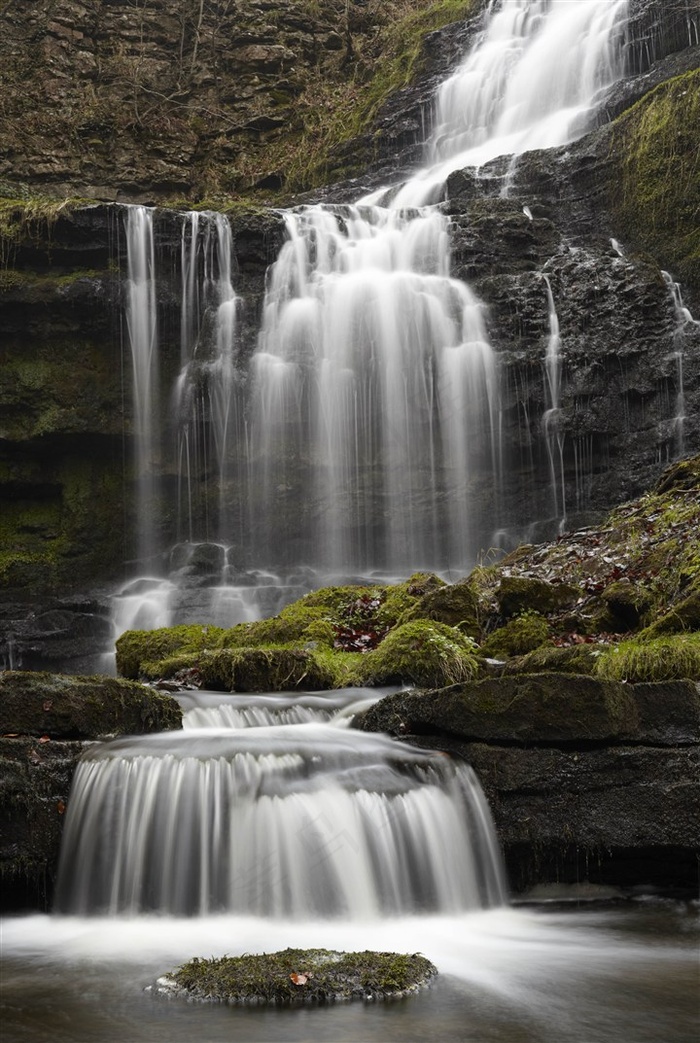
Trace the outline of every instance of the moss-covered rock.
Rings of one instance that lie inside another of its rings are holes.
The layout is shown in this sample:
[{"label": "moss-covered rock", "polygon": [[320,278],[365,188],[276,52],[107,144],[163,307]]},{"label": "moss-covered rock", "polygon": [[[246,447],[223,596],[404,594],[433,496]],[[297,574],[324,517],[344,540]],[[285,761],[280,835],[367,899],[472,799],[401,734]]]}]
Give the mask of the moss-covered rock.
[{"label": "moss-covered rock", "polygon": [[666,681],[688,678],[700,681],[700,634],[681,634],[644,641],[640,639],[623,642],[605,651],[597,660],[594,671],[597,677],[633,682]]},{"label": "moss-covered rock", "polygon": [[120,679],[99,676],[81,677],[34,672],[6,671],[0,673],[0,731],[4,734],[34,735],[54,739],[99,739],[116,735],[145,733],[180,728],[182,719],[181,709],[175,700],[140,684]]},{"label": "moss-covered rock", "polygon": [[478,594],[473,583],[466,579],[450,585],[443,584],[427,591],[401,617],[402,623],[414,619],[430,619],[459,629],[469,636],[476,638],[481,634],[478,620],[479,606]]},{"label": "moss-covered rock", "polygon": [[62,826],[70,795],[73,772],[88,740],[181,728],[182,712],[176,700],[130,681],[104,677],[77,677],[36,672],[0,671],[0,832],[0,874],[2,878],[2,909],[49,908],[58,862]]},{"label": "moss-covered rock", "polygon": [[204,687],[215,690],[235,692],[248,692],[281,691],[302,688],[306,690],[321,690],[335,687],[335,675],[319,657],[312,651],[283,648],[244,648],[207,651],[197,657],[197,665]]},{"label": "moss-covered rock", "polygon": [[694,129],[700,120],[700,70],[694,70],[661,84],[620,117],[613,127],[612,153],[616,156],[619,176],[615,184],[613,205],[618,227],[626,240],[656,255],[682,282],[695,288],[700,287],[700,227],[697,216],[700,205],[700,181],[697,168],[697,137]]},{"label": "moss-covered rock", "polygon": [[689,594],[689,596],[679,601],[647,628],[640,632],[639,637],[645,640],[658,637],[686,632],[695,632],[700,631],[700,588]]},{"label": "moss-covered rock", "polygon": [[544,615],[573,606],[580,595],[580,591],[570,584],[562,582],[556,583],[525,576],[503,576],[496,592],[496,596],[501,613],[505,618],[518,615],[529,610]]},{"label": "moss-covered rock", "polygon": [[604,590],[601,596],[618,629],[631,630],[639,625],[643,615],[651,606],[653,602],[653,597],[643,586],[634,583],[628,579],[622,579],[611,584]]},{"label": "moss-covered rock", "polygon": [[545,618],[536,612],[527,611],[511,619],[504,625],[491,634],[487,640],[482,643],[481,650],[484,655],[492,658],[501,659],[513,656],[520,656],[532,651],[547,642],[550,635],[550,628]]},{"label": "moss-covered rock", "polygon": [[566,646],[543,645],[524,655],[512,657],[503,667],[504,674],[553,672],[558,673],[592,674],[597,660],[607,646],[583,643]]},{"label": "moss-covered rock", "polygon": [[287,949],[277,953],[255,954],[217,959],[194,959],[157,982],[156,991],[195,1000],[224,1002],[232,1004],[263,1004],[278,1005],[321,1004],[354,999],[373,1001],[404,996],[426,986],[438,973],[433,964],[420,954],[413,955],[370,951],[348,953],[316,949]]},{"label": "moss-covered rock", "polygon": [[634,686],[615,681],[576,675],[540,674],[485,679],[431,692],[403,692],[385,697],[363,714],[361,726],[364,730],[393,732],[404,735],[437,735],[462,741],[504,744],[563,746],[639,741],[676,743],[696,741],[700,719],[700,694],[695,684],[688,682],[674,682],[670,688],[663,684]]},{"label": "moss-covered rock", "polygon": [[124,677],[134,679],[147,675],[144,669],[145,662],[154,663],[177,654],[185,654],[219,647],[225,633],[219,626],[187,624],[148,631],[135,630],[124,632],[116,642],[116,663],[119,674]]},{"label": "moss-covered rock", "polygon": [[481,662],[473,641],[454,628],[437,622],[422,620],[417,620],[402,624],[391,631],[378,647],[364,656],[358,667],[359,674],[364,684],[373,685],[404,682],[433,687],[451,684],[475,677],[480,672]]}]

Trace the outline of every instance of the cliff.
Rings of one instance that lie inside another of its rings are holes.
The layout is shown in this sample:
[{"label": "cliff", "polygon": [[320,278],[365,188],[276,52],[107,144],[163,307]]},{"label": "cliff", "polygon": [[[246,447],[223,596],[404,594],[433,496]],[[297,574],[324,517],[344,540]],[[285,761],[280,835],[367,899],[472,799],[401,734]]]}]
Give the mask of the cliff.
[{"label": "cliff", "polygon": [[[232,227],[236,292],[242,300],[239,367],[242,384],[255,346],[267,271],[286,235],[280,213],[261,204],[286,198],[349,200],[417,162],[432,90],[476,29],[482,4],[443,0],[422,3],[246,2],[40,0],[29,7],[10,0],[1,5],[0,59],[4,68],[0,167],[2,258],[0,273],[0,492],[3,502],[0,578],[7,649],[21,629],[24,652],[39,666],[79,659],[86,647],[109,638],[106,603],[94,591],[133,571],[137,509],[131,364],[125,337],[126,246],[123,208],[103,201],[170,202],[155,217],[162,388],[172,388],[180,366],[183,209],[214,204],[226,211]],[[503,546],[555,533],[565,512],[568,525],[582,524],[648,487],[668,459],[699,449],[700,326],[685,318],[665,269],[681,280],[686,305],[700,310],[697,227],[698,175],[694,134],[700,93],[692,6],[634,0],[629,35],[630,76],[610,92],[598,129],[570,147],[527,154],[516,164],[508,197],[503,199],[504,166],[496,160],[478,180],[468,171],[451,176],[442,208],[452,223],[452,273],[470,282],[487,307],[488,332],[501,369],[504,484],[498,515]],[[551,330],[544,275],[550,282],[560,328],[563,364],[558,433],[563,439],[561,488],[554,508],[551,460],[540,422],[547,406],[542,364]],[[178,530],[173,501],[179,473],[165,389],[155,418],[162,433],[154,463],[157,543],[168,547]],[[494,538],[485,467],[474,483],[477,537],[486,552]],[[305,559],[304,512],[312,508],[301,496],[290,511],[288,541]],[[203,528],[210,505],[209,470],[196,474],[195,491],[202,491],[195,524]],[[233,518],[244,514],[234,480],[226,490]]]}]

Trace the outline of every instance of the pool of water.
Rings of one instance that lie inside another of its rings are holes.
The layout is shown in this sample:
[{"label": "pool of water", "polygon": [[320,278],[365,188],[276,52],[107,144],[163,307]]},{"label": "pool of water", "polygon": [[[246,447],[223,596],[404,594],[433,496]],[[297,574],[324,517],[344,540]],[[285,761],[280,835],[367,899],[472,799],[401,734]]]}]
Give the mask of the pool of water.
[{"label": "pool of water", "polygon": [[[248,917],[108,919],[37,916],[6,918],[3,924],[3,1043],[137,1043],[141,1041],[275,1043],[374,1043],[423,1043],[427,1039],[465,1043],[698,1043],[698,904],[647,900],[606,907],[500,909],[451,917],[417,917],[361,923],[273,921]],[[146,990],[157,976],[190,958],[277,950],[289,946],[421,951],[435,962],[441,973],[431,988],[416,996],[383,1004],[353,1004],[291,1009],[239,1008],[161,998]]]}]

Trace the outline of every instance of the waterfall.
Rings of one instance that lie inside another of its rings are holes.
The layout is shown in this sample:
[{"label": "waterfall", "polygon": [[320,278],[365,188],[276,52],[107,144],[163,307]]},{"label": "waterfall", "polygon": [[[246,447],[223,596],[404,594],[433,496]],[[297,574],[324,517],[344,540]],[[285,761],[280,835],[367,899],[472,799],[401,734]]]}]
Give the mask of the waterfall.
[{"label": "waterfall", "polygon": [[158,422],[158,357],[156,299],[156,272],[153,233],[153,211],[141,206],[129,206],[126,211],[126,227],[128,271],[126,290],[126,324],[132,364],[135,438],[135,464],[137,479],[138,554],[141,561],[149,566],[157,548],[155,532],[155,485],[153,471],[157,449],[157,441],[154,430]]},{"label": "waterfall", "polygon": [[[606,88],[623,73],[626,0],[510,0],[488,5],[482,27],[458,71],[445,82],[436,97],[434,129],[426,146],[428,166],[400,187],[386,188],[351,205],[304,206],[284,213],[287,238],[268,274],[257,345],[251,359],[243,352],[242,302],[236,289],[235,246],[227,218],[213,213],[184,214],[178,256],[180,276],[180,368],[170,396],[177,465],[177,544],[156,548],[148,520],[154,490],[147,461],[155,456],[149,424],[155,401],[155,364],[135,380],[135,412],[144,454],[139,516],[149,535],[140,556],[161,552],[169,574],[157,581],[129,583],[117,595],[117,627],[207,620],[229,624],[267,614],[319,583],[404,576],[419,567],[454,576],[468,569],[500,528],[504,463],[498,360],[489,341],[487,311],[466,282],[452,277],[449,220],[435,203],[452,169],[481,166],[495,157],[566,143],[590,128]],[[151,213],[138,206],[129,215],[129,312],[134,358],[155,341]],[[551,306],[546,427],[555,515],[565,517],[560,375],[555,312]],[[151,273],[147,279],[132,277],[132,269]]]},{"label": "waterfall", "polygon": [[314,208],[286,215],[289,238],[271,272],[258,350],[252,361],[254,386],[251,416],[251,456],[260,474],[261,518],[268,518],[267,538],[261,533],[262,545],[274,548],[277,518],[270,509],[279,488],[293,488],[297,497],[313,502],[311,541],[318,548],[316,562],[326,569],[361,570],[379,566],[396,572],[418,566],[465,567],[475,554],[468,527],[474,469],[481,462],[493,474],[497,451],[498,396],[493,356],[486,335],[483,308],[466,285],[449,277],[449,241],[445,219],[437,212],[404,213],[372,207]]},{"label": "waterfall", "polygon": [[[219,912],[299,919],[336,917],[369,918],[424,913],[450,914],[504,904],[505,894],[500,858],[487,805],[471,769],[442,755],[401,746],[384,736],[352,732],[338,724],[323,723],[323,698],[295,694],[294,703],[310,723],[266,724],[292,708],[289,696],[190,696],[184,732],[114,741],[88,750],[77,769],[64,830],[56,909],[67,914],[131,915],[147,911],[176,915],[204,915]],[[335,710],[344,700],[335,692],[328,700]],[[344,703],[355,702],[358,692],[348,690]]]},{"label": "waterfall", "polygon": [[444,182],[452,171],[468,167],[480,167],[499,156],[516,156],[527,151],[563,145],[590,130],[602,92],[624,74],[623,32],[627,13],[627,0],[510,0],[489,5],[484,26],[459,69],[441,85],[436,98],[434,128],[427,145],[428,166],[398,191],[392,203],[399,206],[415,206],[437,201],[442,195]]},{"label": "waterfall", "polygon": [[667,271],[663,271],[662,275],[667,286],[673,304],[676,326],[673,336],[673,350],[670,357],[675,369],[675,384],[676,390],[672,426],[675,458],[681,457],[685,450],[685,419],[684,360],[685,341],[690,328],[700,329],[700,322],[694,319],[690,311],[684,304],[680,286]]},{"label": "waterfall", "polygon": [[[227,511],[227,484],[229,480],[230,435],[236,418],[237,365],[239,348],[238,317],[241,302],[233,287],[233,244],[230,224],[224,214],[192,211],[183,217],[181,256],[181,369],[175,386],[173,407],[177,426],[178,492],[180,538],[192,543],[195,532],[193,474],[204,474],[203,509],[205,536],[222,539],[228,534]],[[216,498],[211,502],[209,479],[214,487]]]},{"label": "waterfall", "polygon": [[566,495],[563,452],[565,435],[562,426],[561,403],[561,371],[562,367],[560,325],[549,277],[543,273],[547,294],[549,329],[550,329],[545,361],[547,407],[543,416],[543,426],[547,447],[554,514],[559,519],[562,528],[566,520]]}]

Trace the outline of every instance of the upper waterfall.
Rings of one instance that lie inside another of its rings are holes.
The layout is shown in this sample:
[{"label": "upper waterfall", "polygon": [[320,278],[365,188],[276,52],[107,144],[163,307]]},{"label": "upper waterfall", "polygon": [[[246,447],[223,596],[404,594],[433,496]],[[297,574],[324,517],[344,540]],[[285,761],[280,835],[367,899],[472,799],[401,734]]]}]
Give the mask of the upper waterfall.
[{"label": "upper waterfall", "polygon": [[[502,513],[502,489],[509,462],[502,432],[505,401],[485,307],[464,279],[453,276],[449,219],[434,203],[443,193],[444,180],[455,168],[481,165],[493,157],[564,143],[590,127],[601,92],[623,72],[626,0],[509,0],[488,5],[481,29],[459,69],[442,86],[436,100],[434,129],[427,144],[428,166],[399,188],[385,188],[353,205],[304,206],[283,212],[287,237],[268,273],[256,349],[250,358],[240,331],[252,318],[237,290],[232,227],[222,214],[184,214],[179,248],[180,286],[179,371],[170,398],[177,467],[177,542],[166,564],[172,583],[122,591],[120,625],[158,625],[195,618],[221,622],[249,619],[269,611],[320,582],[406,574],[420,567],[451,574],[463,572],[508,524]],[[133,350],[156,339],[153,270],[139,294],[132,276],[128,314]],[[128,218],[130,271],[144,268],[153,230],[141,206]],[[151,445],[151,471],[159,467],[145,401],[157,412],[153,389],[136,371],[135,390],[143,453]],[[547,404],[550,459],[553,417],[558,417],[564,358],[558,349],[547,356],[552,398]],[[143,480],[139,517],[148,528],[153,489]],[[139,557],[156,561],[151,525]],[[139,456],[138,471],[149,474],[148,462]],[[558,432],[558,455],[563,462],[563,432]]]},{"label": "upper waterfall", "polygon": [[435,106],[434,127],[427,144],[428,166],[408,181],[391,200],[393,206],[416,206],[438,201],[444,181],[452,171],[470,166],[480,167],[496,157],[563,145],[589,130],[601,92],[623,75],[625,58],[621,37],[629,0],[507,0],[501,4],[493,0],[488,8],[484,27],[460,67],[439,88]]}]

